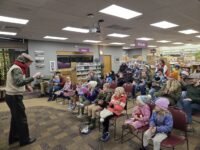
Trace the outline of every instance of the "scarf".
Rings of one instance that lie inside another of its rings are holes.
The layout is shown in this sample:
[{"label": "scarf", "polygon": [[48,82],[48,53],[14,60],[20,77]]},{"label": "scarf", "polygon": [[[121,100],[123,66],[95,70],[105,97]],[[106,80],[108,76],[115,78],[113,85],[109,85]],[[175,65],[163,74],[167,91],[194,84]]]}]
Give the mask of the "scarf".
[{"label": "scarf", "polygon": [[23,75],[26,75],[28,67],[26,64],[19,61],[15,60],[14,64],[20,67],[23,73]]}]

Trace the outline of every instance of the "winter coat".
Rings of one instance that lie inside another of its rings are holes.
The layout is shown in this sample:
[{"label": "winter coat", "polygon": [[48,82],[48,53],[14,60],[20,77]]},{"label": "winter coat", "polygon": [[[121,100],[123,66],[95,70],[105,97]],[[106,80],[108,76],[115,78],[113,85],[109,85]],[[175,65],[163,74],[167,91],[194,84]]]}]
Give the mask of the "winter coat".
[{"label": "winter coat", "polygon": [[95,88],[91,91],[86,94],[85,93],[85,98],[92,103],[97,97],[99,93],[99,89],[97,87]]},{"label": "winter coat", "polygon": [[153,113],[150,119],[150,126],[156,127],[156,133],[166,133],[166,134],[170,133],[173,127],[173,120],[172,116],[170,112],[167,112],[164,116],[158,115],[158,113],[157,112],[153,112]]},{"label": "winter coat", "polygon": [[[146,104],[142,106],[135,106],[133,109],[132,116],[133,117],[129,119],[124,122],[126,123],[133,126],[133,127],[137,129],[146,125],[149,124],[149,119],[151,114],[149,106]],[[134,117],[135,115],[139,117],[140,118],[136,120]]]},{"label": "winter coat", "polygon": [[123,94],[124,95],[118,96],[113,95],[109,104],[108,110],[109,110],[115,114],[119,116],[120,114],[121,116],[121,114],[124,109],[126,105],[127,96]]}]

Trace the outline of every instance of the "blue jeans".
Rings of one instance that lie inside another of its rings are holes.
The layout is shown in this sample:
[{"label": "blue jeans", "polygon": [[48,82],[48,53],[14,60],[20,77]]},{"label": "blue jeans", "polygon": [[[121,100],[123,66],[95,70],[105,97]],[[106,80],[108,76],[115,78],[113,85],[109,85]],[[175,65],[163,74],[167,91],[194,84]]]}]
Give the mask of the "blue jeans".
[{"label": "blue jeans", "polygon": [[132,96],[135,97],[136,95],[135,96],[136,92],[140,91],[141,93],[141,95],[146,95],[146,84],[135,84],[137,85],[133,85],[132,92]]},{"label": "blue jeans", "polygon": [[187,121],[190,125],[192,122],[192,113],[194,110],[199,111],[200,111],[200,104],[193,103],[190,101],[184,100],[180,100],[179,102],[178,100],[177,106],[180,108],[186,113],[187,117]]}]

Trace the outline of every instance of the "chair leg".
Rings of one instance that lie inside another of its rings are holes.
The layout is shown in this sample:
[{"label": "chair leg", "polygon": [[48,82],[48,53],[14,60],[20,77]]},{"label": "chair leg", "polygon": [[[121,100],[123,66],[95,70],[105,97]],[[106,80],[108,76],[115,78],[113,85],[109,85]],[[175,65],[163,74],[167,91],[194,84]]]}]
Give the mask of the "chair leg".
[{"label": "chair leg", "polygon": [[187,150],[189,150],[189,142],[187,138]]},{"label": "chair leg", "polygon": [[115,118],[114,125],[114,139],[116,139],[116,122],[117,122]]},{"label": "chair leg", "polygon": [[122,130],[121,139],[121,143],[123,143],[124,132],[124,128],[122,126]]}]

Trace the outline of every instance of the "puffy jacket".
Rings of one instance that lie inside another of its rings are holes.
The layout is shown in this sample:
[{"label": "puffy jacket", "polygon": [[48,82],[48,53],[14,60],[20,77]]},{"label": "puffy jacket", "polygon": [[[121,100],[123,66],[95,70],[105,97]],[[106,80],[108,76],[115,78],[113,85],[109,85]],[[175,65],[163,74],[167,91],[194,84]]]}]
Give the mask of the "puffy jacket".
[{"label": "puffy jacket", "polygon": [[97,97],[99,93],[99,89],[96,87],[92,92],[88,92],[85,97],[85,98],[91,102],[93,102]]},{"label": "puffy jacket", "polygon": [[126,105],[127,96],[123,94],[124,95],[119,96],[115,96],[115,94],[111,99],[111,100],[109,104],[108,110],[109,110],[115,114],[118,115],[120,115],[124,109]]},{"label": "puffy jacket", "polygon": [[150,126],[152,126],[156,127],[156,133],[170,133],[173,127],[173,120],[172,116],[170,112],[167,113],[163,116],[158,115],[158,113],[157,112],[153,112],[153,113],[150,119]]}]

